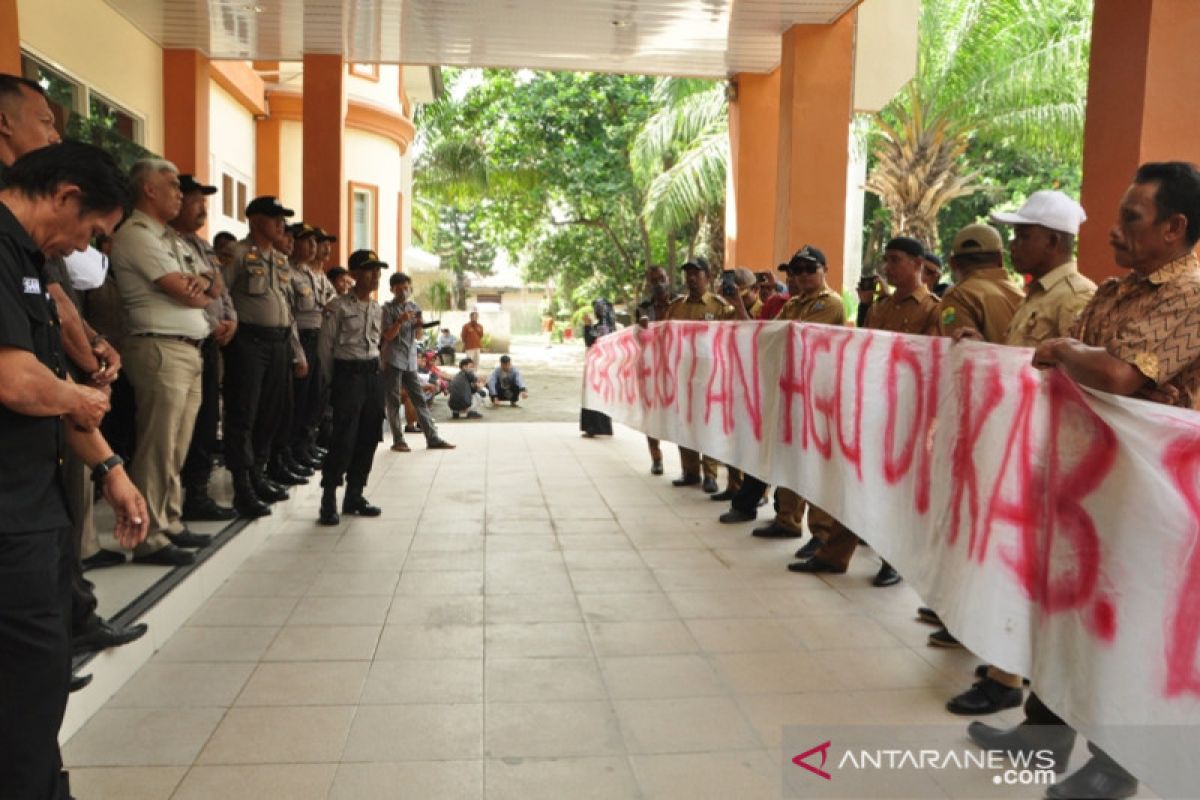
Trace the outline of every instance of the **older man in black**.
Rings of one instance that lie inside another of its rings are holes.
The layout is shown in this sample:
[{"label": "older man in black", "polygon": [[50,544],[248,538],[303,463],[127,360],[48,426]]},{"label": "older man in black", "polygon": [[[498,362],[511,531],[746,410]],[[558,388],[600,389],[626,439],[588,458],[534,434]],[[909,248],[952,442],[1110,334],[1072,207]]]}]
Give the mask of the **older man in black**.
[{"label": "older man in black", "polygon": [[98,148],[69,142],[36,150],[18,160],[7,174],[7,188],[0,192],[0,375],[0,482],[0,644],[0,793],[6,798],[38,800],[70,797],[57,746],[57,734],[65,711],[70,671],[70,589],[73,536],[65,495],[63,465],[67,445],[87,465],[117,514],[117,538],[128,547],[145,537],[149,518],[145,503],[96,429],[109,404],[103,392],[68,381],[56,308],[45,287],[44,259],[82,250],[95,235],[109,235],[121,217],[124,180],[114,161]]}]

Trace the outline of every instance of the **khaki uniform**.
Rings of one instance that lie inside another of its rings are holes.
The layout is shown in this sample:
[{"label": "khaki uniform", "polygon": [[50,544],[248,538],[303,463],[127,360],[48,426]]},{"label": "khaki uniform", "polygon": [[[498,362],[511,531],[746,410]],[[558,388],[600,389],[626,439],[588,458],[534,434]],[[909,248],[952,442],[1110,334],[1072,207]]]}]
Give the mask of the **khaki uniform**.
[{"label": "khaki uniform", "polygon": [[264,253],[250,240],[244,240],[234,245],[233,255],[225,271],[225,281],[241,323],[268,328],[289,328],[293,320],[291,309],[291,281],[293,270],[284,254],[274,250]]},{"label": "khaki uniform", "polygon": [[1024,296],[1021,290],[1009,280],[1007,272],[1000,266],[974,269],[960,282],[947,291],[941,302],[939,333],[948,337],[961,328],[972,328],[979,332],[988,343],[1003,343],[1009,323]]},{"label": "khaki uniform", "polygon": [[[638,306],[638,318],[645,317],[651,322],[666,318],[666,311],[673,300],[668,300],[666,304],[661,306],[654,303],[652,299],[648,299],[641,302]],[[647,435],[646,438],[648,447],[653,463],[661,463],[663,459],[659,439]]]},{"label": "khaki uniform", "polygon": [[1018,307],[1005,334],[1004,343],[1011,346],[1034,348],[1047,339],[1067,336],[1077,318],[1095,294],[1097,286],[1094,282],[1079,273],[1074,262],[1069,262],[1055,268],[1042,277],[1031,282],[1024,300]]},{"label": "khaki uniform", "polygon": [[791,298],[783,305],[775,319],[816,323],[841,326],[845,324],[845,313],[842,298],[827,286],[820,290],[812,293]]},{"label": "khaki uniform", "polygon": [[[665,320],[674,321],[705,321],[728,320],[735,318],[733,309],[725,300],[710,292],[706,292],[698,301],[692,301],[686,295],[675,300],[667,306]],[[687,476],[697,476],[703,471],[703,477],[716,479],[720,462],[708,456],[703,456],[694,450],[680,446],[679,450],[683,474]]]},{"label": "khaki uniform", "polygon": [[1102,284],[1073,327],[1071,335],[1087,345],[1105,348],[1109,354],[1135,367],[1159,388],[1172,387],[1178,392],[1171,405],[1200,410],[1200,264],[1195,255],[1190,254],[1162,267],[1146,278],[1133,271],[1120,279],[1112,278]]}]

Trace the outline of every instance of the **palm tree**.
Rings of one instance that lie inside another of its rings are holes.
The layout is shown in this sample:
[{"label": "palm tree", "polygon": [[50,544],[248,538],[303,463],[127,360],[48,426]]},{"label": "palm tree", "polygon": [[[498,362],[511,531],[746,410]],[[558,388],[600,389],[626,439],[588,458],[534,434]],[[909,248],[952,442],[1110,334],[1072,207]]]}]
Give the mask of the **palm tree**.
[{"label": "palm tree", "polygon": [[875,165],[865,185],[891,214],[892,233],[913,235],[930,244],[938,241],[937,213],[952,200],[976,192],[975,176],[963,158],[974,141],[991,143],[1019,150],[1038,152],[1068,164],[1081,159],[1092,0],[924,0],[920,19],[917,74],[910,83],[876,118]]}]

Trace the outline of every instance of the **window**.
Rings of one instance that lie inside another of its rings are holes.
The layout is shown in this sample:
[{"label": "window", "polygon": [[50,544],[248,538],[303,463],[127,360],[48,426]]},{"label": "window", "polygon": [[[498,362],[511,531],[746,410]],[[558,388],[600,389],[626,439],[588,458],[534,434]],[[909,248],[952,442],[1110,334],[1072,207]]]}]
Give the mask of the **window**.
[{"label": "window", "polygon": [[378,188],[370,185],[350,182],[351,235],[352,250],[364,249],[377,250],[377,232]]},{"label": "window", "polygon": [[378,64],[356,63],[352,62],[349,66],[350,75],[375,82],[378,82],[380,73]]},{"label": "window", "polygon": [[235,193],[234,186],[234,179],[229,175],[225,173],[222,177],[221,195],[222,193],[222,212],[225,217],[230,218],[234,218],[235,213],[234,208]]},{"label": "window", "polygon": [[237,181],[237,219],[241,222],[247,222],[245,211],[248,202],[248,192],[247,185],[243,182]]},{"label": "window", "polygon": [[245,208],[248,202],[249,190],[247,182],[227,172],[223,172],[220,189],[222,214],[227,218],[236,220],[240,222],[246,222]]}]

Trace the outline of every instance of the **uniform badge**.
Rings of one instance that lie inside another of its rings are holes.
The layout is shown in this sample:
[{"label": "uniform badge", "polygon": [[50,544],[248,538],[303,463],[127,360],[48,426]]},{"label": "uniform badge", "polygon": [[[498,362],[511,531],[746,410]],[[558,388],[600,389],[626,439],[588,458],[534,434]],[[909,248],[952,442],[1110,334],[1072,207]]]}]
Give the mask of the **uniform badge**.
[{"label": "uniform badge", "polygon": [[23,277],[23,292],[26,294],[42,294],[40,280],[35,277]]},{"label": "uniform badge", "polygon": [[715,314],[706,312],[704,315],[704,320],[707,321],[713,321],[715,318]]},{"label": "uniform badge", "polygon": [[944,325],[948,325],[954,323],[957,317],[956,310],[953,306],[943,309],[941,316],[941,323]]},{"label": "uniform badge", "polygon": [[822,302],[818,302],[813,305],[812,309],[814,312],[823,310],[825,308],[825,304]]}]

